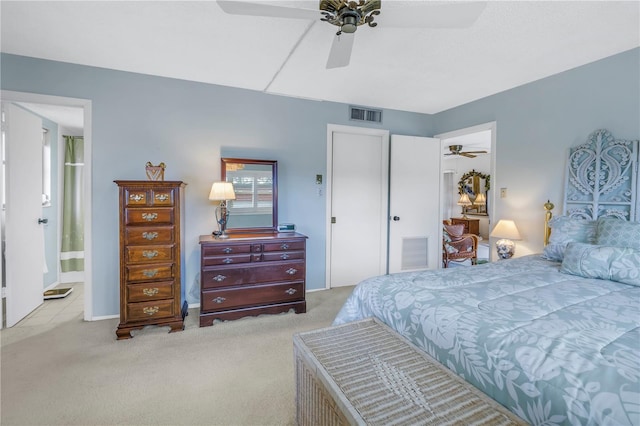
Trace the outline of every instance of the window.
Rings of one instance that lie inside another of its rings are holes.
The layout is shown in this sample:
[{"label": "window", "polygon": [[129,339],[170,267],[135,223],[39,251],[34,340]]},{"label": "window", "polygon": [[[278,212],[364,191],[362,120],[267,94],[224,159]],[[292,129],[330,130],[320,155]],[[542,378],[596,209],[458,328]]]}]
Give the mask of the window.
[{"label": "window", "polygon": [[258,214],[271,213],[272,209],[273,199],[272,187],[273,187],[271,171],[263,171],[257,170],[253,171],[247,170],[243,170],[241,176],[232,171],[227,171],[227,180],[233,183],[236,199],[231,201],[229,204],[234,214]]},{"label": "window", "polygon": [[43,129],[42,142],[42,206],[51,206],[51,145],[48,129]]}]

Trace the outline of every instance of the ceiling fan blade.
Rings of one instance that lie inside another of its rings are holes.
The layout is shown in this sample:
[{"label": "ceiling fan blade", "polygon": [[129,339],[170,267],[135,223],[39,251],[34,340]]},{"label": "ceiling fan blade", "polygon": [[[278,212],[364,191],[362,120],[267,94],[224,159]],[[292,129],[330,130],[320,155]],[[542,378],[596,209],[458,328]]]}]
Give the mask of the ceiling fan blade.
[{"label": "ceiling fan blade", "polygon": [[479,17],[486,6],[487,2],[481,1],[438,3],[409,1],[386,1],[382,6],[380,15],[375,18],[376,22],[382,27],[427,28],[466,28],[471,26]]},{"label": "ceiling fan blade", "polygon": [[478,154],[487,153],[487,151],[482,150],[480,151],[465,151],[462,153],[471,154]]},{"label": "ceiling fan blade", "polygon": [[349,65],[352,50],[355,37],[355,34],[341,33],[343,34],[334,36],[334,38],[326,65],[326,69],[330,69],[342,67]]},{"label": "ceiling fan blade", "polygon": [[461,152],[460,155],[463,156],[470,158],[474,158],[477,156],[475,155],[464,152]]},{"label": "ceiling fan blade", "polygon": [[291,7],[280,6],[264,3],[229,0],[218,0],[217,2],[220,7],[225,13],[237,15],[260,16],[299,19],[320,19],[322,16],[319,10]]}]

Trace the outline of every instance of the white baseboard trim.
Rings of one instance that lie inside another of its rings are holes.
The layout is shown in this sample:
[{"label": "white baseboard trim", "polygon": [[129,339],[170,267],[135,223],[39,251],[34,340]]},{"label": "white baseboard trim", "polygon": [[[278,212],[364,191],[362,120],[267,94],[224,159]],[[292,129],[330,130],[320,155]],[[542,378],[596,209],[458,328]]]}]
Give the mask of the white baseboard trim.
[{"label": "white baseboard trim", "polygon": [[200,308],[200,303],[190,303],[192,304],[188,304],[188,309],[196,308]]},{"label": "white baseboard trim", "polygon": [[84,282],[84,271],[75,271],[71,272],[64,272],[60,273],[60,283],[65,284],[67,283]]},{"label": "white baseboard trim", "polygon": [[95,316],[88,320],[89,321],[95,321],[112,319],[116,319],[120,317],[118,313],[117,315]]}]

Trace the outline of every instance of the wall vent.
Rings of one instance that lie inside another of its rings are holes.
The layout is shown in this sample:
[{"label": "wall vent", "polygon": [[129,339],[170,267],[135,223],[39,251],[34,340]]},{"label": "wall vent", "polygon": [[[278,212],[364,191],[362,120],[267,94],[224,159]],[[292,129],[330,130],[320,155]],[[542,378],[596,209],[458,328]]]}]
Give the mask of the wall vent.
[{"label": "wall vent", "polygon": [[350,106],[350,120],[363,121],[377,123],[382,123],[382,110],[369,109],[361,107]]},{"label": "wall vent", "polygon": [[428,254],[428,237],[406,237],[402,239],[401,260],[401,271],[409,270],[424,269],[429,269]]}]

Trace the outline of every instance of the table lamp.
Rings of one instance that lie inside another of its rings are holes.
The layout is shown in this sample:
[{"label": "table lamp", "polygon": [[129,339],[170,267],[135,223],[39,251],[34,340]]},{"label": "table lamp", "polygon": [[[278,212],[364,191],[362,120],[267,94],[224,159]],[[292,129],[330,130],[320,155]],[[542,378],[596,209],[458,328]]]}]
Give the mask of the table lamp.
[{"label": "table lamp", "polygon": [[490,237],[500,238],[496,243],[497,254],[500,259],[508,259],[512,257],[515,251],[515,243],[511,240],[521,240],[520,234],[513,220],[499,220],[490,235]]},{"label": "table lamp", "polygon": [[460,196],[460,198],[457,203],[458,205],[462,206],[462,210],[463,218],[467,219],[466,212],[466,207],[472,205],[472,203],[467,193],[463,192]]},{"label": "table lamp", "polygon": [[[220,205],[216,207],[215,213],[216,221],[219,226],[219,232],[217,233],[217,238],[223,239],[228,238],[226,231],[226,227],[228,222],[229,214],[227,206],[227,201],[237,199],[231,182],[213,182],[209,196],[209,200],[216,201],[220,201]],[[216,235],[215,231],[213,235]]]}]

